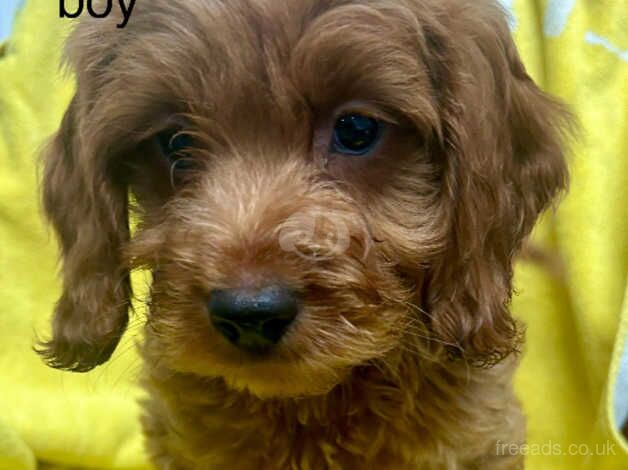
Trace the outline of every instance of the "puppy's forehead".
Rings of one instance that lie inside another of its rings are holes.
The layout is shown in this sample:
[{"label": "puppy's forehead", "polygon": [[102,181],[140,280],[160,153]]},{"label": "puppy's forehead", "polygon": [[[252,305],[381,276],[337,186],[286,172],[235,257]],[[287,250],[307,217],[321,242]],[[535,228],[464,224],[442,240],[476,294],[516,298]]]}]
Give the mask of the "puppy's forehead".
[{"label": "puppy's forehead", "polygon": [[[129,96],[127,102],[139,105],[140,96],[154,108],[160,103],[176,112],[207,114],[224,120],[230,116],[235,120],[244,108],[250,113],[260,113],[270,120],[277,116],[288,116],[305,103],[320,109],[328,109],[353,99],[377,101],[390,108],[398,108],[419,96],[429,96],[429,80],[419,52],[422,30],[416,14],[416,2],[329,0],[294,0],[283,2],[272,0],[157,0],[150,2],[139,2],[126,29],[103,33],[104,23],[93,21],[83,27],[88,33],[77,34],[75,48],[94,41],[106,66],[100,67],[104,72],[103,84]],[[89,33],[89,28],[101,27],[99,34]]]}]

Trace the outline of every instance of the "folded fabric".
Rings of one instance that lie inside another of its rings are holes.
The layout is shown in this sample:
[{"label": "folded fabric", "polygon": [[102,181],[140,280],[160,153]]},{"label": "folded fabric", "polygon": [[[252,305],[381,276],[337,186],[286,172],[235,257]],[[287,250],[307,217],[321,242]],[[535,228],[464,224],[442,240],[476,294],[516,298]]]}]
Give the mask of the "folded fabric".
[{"label": "folded fabric", "polygon": [[[628,331],[628,111],[628,0],[563,1],[502,0],[511,13],[511,26],[529,71],[544,88],[568,101],[582,123],[582,137],[573,143],[571,191],[555,213],[547,215],[534,233],[535,243],[561,256],[563,268],[557,271],[525,260],[517,266],[514,313],[528,325],[526,348],[515,384],[528,416],[528,447],[517,450],[527,455],[527,468],[535,470],[628,470],[628,447],[617,430],[626,413],[622,398],[628,396],[628,387],[618,389],[621,364]],[[137,399],[142,393],[134,383],[140,364],[133,344],[141,339],[141,313],[132,321],[130,330],[110,362],[85,375],[66,373],[46,368],[32,350],[36,332],[45,336],[59,285],[55,278],[56,245],[41,221],[38,206],[36,155],[46,137],[55,130],[73,91],[72,77],[61,77],[57,70],[62,41],[68,31],[69,21],[58,17],[58,5],[48,0],[29,0],[22,9],[0,62],[0,470],[33,470],[37,460],[60,468],[67,466],[127,470],[149,468],[142,446]]]}]

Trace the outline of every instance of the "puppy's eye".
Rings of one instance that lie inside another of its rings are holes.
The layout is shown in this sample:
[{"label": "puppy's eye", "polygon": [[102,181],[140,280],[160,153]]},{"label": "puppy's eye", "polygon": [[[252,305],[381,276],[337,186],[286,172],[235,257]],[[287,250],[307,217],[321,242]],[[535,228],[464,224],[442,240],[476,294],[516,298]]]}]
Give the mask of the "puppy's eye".
[{"label": "puppy's eye", "polygon": [[190,150],[194,147],[194,142],[191,136],[179,129],[169,129],[159,133],[156,137],[163,156],[167,158],[170,164],[174,170],[190,170],[195,168],[195,162],[190,154]]},{"label": "puppy's eye", "polygon": [[382,123],[374,118],[358,114],[347,114],[340,117],[335,123],[331,147],[332,152],[348,155],[360,156],[368,154],[376,145],[381,137]]}]

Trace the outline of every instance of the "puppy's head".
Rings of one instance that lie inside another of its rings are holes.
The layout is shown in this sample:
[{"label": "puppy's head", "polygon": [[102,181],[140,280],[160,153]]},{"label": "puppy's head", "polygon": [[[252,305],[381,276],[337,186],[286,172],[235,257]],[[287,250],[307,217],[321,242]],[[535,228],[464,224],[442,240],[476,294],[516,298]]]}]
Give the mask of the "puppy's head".
[{"label": "puppy's head", "polygon": [[[44,206],[62,244],[64,290],[56,308],[52,338],[40,350],[53,367],[84,372],[108,360],[126,326],[130,292],[129,268],[140,265],[153,271],[145,357],[176,371],[223,378],[230,386],[264,396],[323,394],[357,367],[378,361],[390,365],[392,356],[411,350],[432,360],[450,360],[452,355],[481,364],[494,364],[517,348],[518,328],[508,312],[513,257],[540,213],[568,183],[560,139],[566,113],[536,87],[526,73],[511,40],[503,11],[491,0],[431,0],[373,1],[303,0],[285,3],[268,0],[155,1],[137,6],[125,30],[115,28],[117,18],[81,22],[68,42],[68,61],[77,73],[78,87],[60,130],[45,155]],[[140,221],[132,238],[127,220],[130,199]]]}]

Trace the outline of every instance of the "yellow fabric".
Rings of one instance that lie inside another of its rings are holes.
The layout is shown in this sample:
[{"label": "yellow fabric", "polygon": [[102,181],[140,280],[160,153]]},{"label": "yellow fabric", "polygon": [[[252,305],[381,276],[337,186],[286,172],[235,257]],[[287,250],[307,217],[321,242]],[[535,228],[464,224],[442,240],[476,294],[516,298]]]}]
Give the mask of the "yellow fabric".
[{"label": "yellow fabric", "polygon": [[[58,1],[30,0],[20,13],[12,37],[0,62],[0,415],[0,470],[29,470],[34,468],[33,454],[40,460],[65,464],[120,469],[146,468],[135,398],[138,393],[132,382],[139,365],[133,346],[133,334],[128,335],[115,357],[108,365],[86,375],[62,373],[45,367],[32,350],[35,334],[48,332],[48,319],[58,292],[56,277],[56,248],[54,238],[43,226],[37,205],[36,166],[37,151],[45,137],[58,127],[62,113],[71,96],[72,88],[69,80],[63,81],[57,71],[62,40],[68,24],[58,18]],[[131,333],[137,333],[139,324],[135,322]]]},{"label": "yellow fabric", "polygon": [[563,280],[523,261],[517,271],[516,286],[520,294],[514,299],[513,309],[528,325],[526,352],[515,384],[529,418],[528,429],[529,443],[527,467],[534,470],[587,469],[628,469],[628,446],[614,429],[621,423],[613,423],[613,389],[620,356],[626,342],[628,325],[627,283],[628,261],[628,0],[519,1],[514,2],[516,23],[514,34],[530,72],[544,88],[568,102],[582,124],[582,136],[574,145],[571,165],[572,181],[570,192],[554,215],[548,215],[537,228],[536,239],[557,250],[564,262],[565,272]]},{"label": "yellow fabric", "polygon": [[[583,125],[582,139],[573,145],[573,187],[555,215],[548,215],[535,233],[536,241],[557,251],[564,259],[565,273],[562,277],[524,261],[518,266],[513,310],[528,324],[527,347],[515,384],[529,419],[527,468],[533,470],[591,469],[596,470],[628,470],[628,448],[613,427],[613,386],[628,327],[627,275],[628,267],[628,85],[628,0],[501,1],[514,7],[513,30],[528,68],[540,84],[572,105]],[[44,333],[57,291],[54,238],[41,225],[37,204],[35,157],[40,144],[57,126],[72,91],[70,81],[61,79],[56,71],[61,41],[67,29],[67,22],[58,18],[57,1],[30,0],[21,14],[4,57],[0,57],[0,410],[0,470],[34,470],[36,459],[58,466],[83,466],[106,469],[147,469],[138,422],[137,389],[133,384],[139,365],[133,346],[141,322],[136,320],[111,362],[86,375],[64,373],[45,368],[31,349],[36,331]],[[585,452],[609,455],[568,455]]]}]

